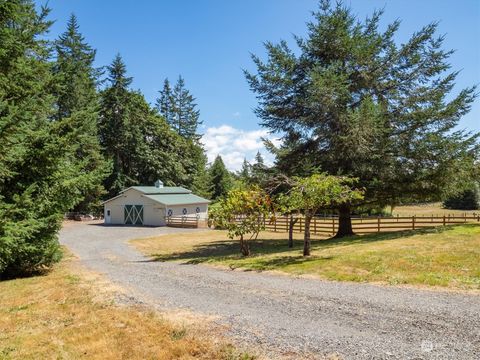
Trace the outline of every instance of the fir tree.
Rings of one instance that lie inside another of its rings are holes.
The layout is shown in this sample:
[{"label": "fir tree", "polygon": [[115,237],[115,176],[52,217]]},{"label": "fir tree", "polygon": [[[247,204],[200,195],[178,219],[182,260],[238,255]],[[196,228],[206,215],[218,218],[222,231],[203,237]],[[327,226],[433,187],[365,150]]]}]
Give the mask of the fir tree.
[{"label": "fir tree", "polygon": [[76,17],[72,14],[68,22],[66,30],[55,43],[56,57],[53,70],[55,77],[56,112],[54,118],[62,124],[61,131],[70,138],[71,143],[77,146],[75,153],[83,172],[89,175],[89,180],[82,191],[83,201],[75,207],[74,211],[88,211],[97,203],[103,191],[102,182],[109,168],[101,153],[98,137],[97,125],[98,115],[98,97],[96,87],[99,72],[93,67],[95,52],[85,41],[80,32]]},{"label": "fir tree", "polygon": [[222,159],[219,154],[215,159],[209,170],[210,184],[210,191],[212,200],[217,200],[222,197],[226,195],[232,186],[232,181],[230,172],[226,168]]},{"label": "fir tree", "polygon": [[[395,205],[403,200],[439,200],[443,193],[456,186],[459,179],[469,180],[478,154],[477,136],[456,129],[459,119],[468,112],[476,96],[474,87],[462,90],[449,101],[448,96],[454,85],[458,72],[449,72],[448,58],[453,52],[442,49],[444,36],[436,36],[437,23],[429,24],[416,33],[404,44],[398,45],[394,38],[400,25],[399,21],[392,22],[382,33],[379,28],[382,11],[377,11],[363,22],[357,19],[350,9],[339,3],[331,5],[329,1],[322,1],[313,21],[309,23],[307,38],[296,37],[299,53],[292,51],[284,40],[277,44],[266,43],[268,58],[266,62],[253,55],[257,70],[256,74],[246,72],[247,80],[260,101],[256,112],[265,127],[284,136],[284,146],[279,149],[276,165],[288,173],[303,163],[302,169],[317,168],[330,174],[360,178],[360,186],[366,189],[364,204]],[[346,203],[339,207],[340,224],[337,236],[352,235],[350,212],[352,207]]]},{"label": "fir tree", "polygon": [[132,96],[129,87],[132,81],[132,77],[127,77],[126,72],[126,67],[119,53],[113,61],[111,65],[107,67],[108,73],[107,81],[109,86],[101,93],[101,101],[99,123],[99,132],[100,142],[104,151],[106,158],[111,160],[113,164],[113,170],[110,176],[105,180],[104,184],[109,196],[114,196],[126,187],[135,183],[135,179],[132,176],[132,134],[129,129],[130,123],[129,119],[130,113]]},{"label": "fir tree", "polygon": [[169,127],[164,117],[158,114],[156,110],[152,109],[141,93],[129,89],[132,79],[126,75],[126,67],[119,55],[109,67],[108,86],[102,93],[100,124],[100,138],[106,157],[113,161],[113,173],[105,180],[105,186],[108,191],[108,196],[113,196],[126,187],[139,184],[152,184],[158,179],[162,179],[166,185],[177,185],[195,189],[205,194],[207,191],[201,181],[202,174],[205,170],[206,159],[202,148],[196,141],[183,137]]},{"label": "fir tree", "polygon": [[257,185],[264,185],[266,180],[268,176],[267,171],[268,169],[264,162],[264,160],[260,152],[258,151],[255,157],[255,162],[251,167],[251,177],[250,182]]},{"label": "fir tree", "polygon": [[197,132],[198,128],[202,123],[199,119],[200,113],[195,102],[195,99],[186,88],[184,80],[180,75],[172,92],[168,79],[165,79],[163,88],[160,92],[160,97],[157,101],[156,106],[161,115],[164,117],[171,127],[173,129],[184,138],[193,140],[197,142],[200,138]]},{"label": "fir tree", "polygon": [[238,178],[245,184],[249,184],[251,180],[251,166],[246,159],[245,157],[244,159],[241,169],[238,173]]},{"label": "fir tree", "polygon": [[156,102],[156,107],[158,111],[165,119],[169,125],[173,128],[175,128],[175,118],[176,116],[175,103],[172,91],[169,80],[166,78],[164,81],[163,89],[159,92],[160,96]]},{"label": "fir tree", "polygon": [[33,1],[0,1],[0,130],[0,225],[0,277],[15,276],[33,272],[49,266],[61,257],[56,235],[61,225],[63,213],[76,204],[82,197],[81,192],[90,175],[84,173],[75,158],[76,145],[71,143],[71,138],[62,134],[63,122],[51,121],[55,100],[51,93],[52,76],[51,65],[47,60],[50,56],[48,44],[42,39],[52,23],[47,20],[48,9],[42,7],[38,13]]}]

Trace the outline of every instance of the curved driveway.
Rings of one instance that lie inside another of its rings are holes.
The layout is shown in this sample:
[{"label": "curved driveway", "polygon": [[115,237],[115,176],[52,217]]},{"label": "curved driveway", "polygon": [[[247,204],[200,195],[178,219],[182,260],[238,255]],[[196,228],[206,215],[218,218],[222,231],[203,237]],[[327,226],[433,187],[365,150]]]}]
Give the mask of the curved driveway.
[{"label": "curved driveway", "polygon": [[337,352],[343,358],[354,359],[480,359],[480,296],[364,284],[335,282],[250,272],[224,270],[202,265],[189,265],[171,262],[152,262],[126,243],[131,239],[188,231],[184,229],[103,226],[97,223],[70,223],[60,231],[60,241],[75,253],[88,268],[103,273],[114,283],[126,288],[133,301],[143,302],[158,308],[187,309],[202,314],[215,316],[217,323],[228,327],[230,335],[246,347],[259,345],[273,357],[283,354],[295,358],[314,353],[319,357]]}]

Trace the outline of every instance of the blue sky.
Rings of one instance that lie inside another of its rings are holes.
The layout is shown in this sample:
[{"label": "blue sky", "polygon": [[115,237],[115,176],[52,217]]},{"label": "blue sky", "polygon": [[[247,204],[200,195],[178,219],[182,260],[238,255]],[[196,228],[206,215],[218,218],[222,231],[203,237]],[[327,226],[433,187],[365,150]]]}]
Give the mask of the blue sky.
[{"label": "blue sky", "polygon": [[[87,40],[97,51],[97,66],[108,65],[118,51],[123,56],[130,76],[134,77],[133,87],[142,91],[149,102],[154,102],[166,76],[174,82],[180,73],[185,78],[187,86],[197,99],[203,122],[204,143],[210,160],[219,152],[230,169],[238,169],[245,156],[250,161],[258,150],[264,152],[260,137],[270,135],[258,125],[258,120],[252,112],[257,103],[254,94],[250,91],[243,75],[242,69],[254,70],[250,52],[262,57],[265,53],[262,42],[284,39],[292,43],[292,34],[303,35],[306,29],[305,22],[311,19],[311,11],[317,8],[317,0],[248,0],[236,1],[214,0],[126,1],[100,0],[51,0],[47,3],[52,10],[51,19],[56,20],[49,35],[54,38],[65,29],[66,21],[72,12],[78,16],[81,31]],[[457,50],[451,58],[452,68],[461,70],[455,90],[480,83],[480,0],[382,0],[358,0],[346,2],[361,19],[377,8],[385,8],[384,25],[398,18],[403,21],[396,40],[403,43],[415,31],[432,21],[439,21],[439,33],[446,34],[445,48]],[[471,113],[461,120],[460,127],[480,132],[480,101],[476,101]]]}]

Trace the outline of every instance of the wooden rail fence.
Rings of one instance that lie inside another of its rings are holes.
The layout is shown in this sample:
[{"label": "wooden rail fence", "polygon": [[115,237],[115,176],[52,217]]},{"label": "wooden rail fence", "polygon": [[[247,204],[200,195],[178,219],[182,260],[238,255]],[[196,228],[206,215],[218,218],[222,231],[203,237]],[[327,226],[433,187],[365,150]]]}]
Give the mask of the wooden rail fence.
[{"label": "wooden rail fence", "polygon": [[200,219],[195,216],[167,216],[166,218],[165,216],[166,224],[166,225],[171,227],[188,228],[193,228],[206,227],[207,223],[208,222],[204,219]]},{"label": "wooden rail fence", "polygon": [[[433,216],[408,216],[380,217],[352,217],[352,225],[354,232],[361,234],[365,234],[377,232],[386,232],[406,230],[414,230],[420,228],[439,226],[444,226],[454,224],[461,224],[471,222],[480,222],[480,215],[467,215],[461,216],[455,215]],[[317,234],[334,235],[338,229],[338,217],[314,217],[311,222],[310,228],[311,234]],[[281,232],[288,232],[290,220],[289,216],[278,216],[271,219],[263,219],[266,231]],[[305,222],[304,217],[299,216],[293,227],[293,232],[304,232]],[[241,221],[240,217],[235,221]]]}]

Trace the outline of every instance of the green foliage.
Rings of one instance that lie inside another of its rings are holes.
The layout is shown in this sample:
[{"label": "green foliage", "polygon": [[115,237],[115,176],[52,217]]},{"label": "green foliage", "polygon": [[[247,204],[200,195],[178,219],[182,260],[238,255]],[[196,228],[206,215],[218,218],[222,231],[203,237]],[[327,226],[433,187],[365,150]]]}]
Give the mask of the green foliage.
[{"label": "green foliage", "polygon": [[174,129],[178,134],[187,139],[198,141],[200,137],[197,133],[198,127],[202,123],[199,119],[200,113],[195,102],[195,99],[186,88],[184,80],[180,75],[172,91],[168,79],[165,79],[163,88],[160,92],[160,97],[157,101],[156,105],[159,112],[166,120],[172,129]]},{"label": "green foliage", "polygon": [[245,157],[243,162],[241,170],[239,171],[237,175],[239,180],[243,183],[246,184],[250,183],[251,170],[251,166]]},{"label": "green foliage", "polygon": [[211,199],[215,201],[226,195],[232,187],[232,178],[230,172],[226,168],[220,155],[218,155],[211,166],[208,171],[210,180],[210,189]]},{"label": "green foliage", "polygon": [[232,239],[236,237],[240,237],[240,245],[241,251],[244,256],[250,255],[250,251],[247,240],[244,239],[244,235],[251,234],[250,239],[257,236],[260,231],[264,229],[264,221],[269,215],[272,209],[272,204],[269,196],[258,188],[253,188],[248,190],[243,190],[235,189],[230,191],[226,197],[222,199],[214,209],[210,213],[210,218],[216,228],[224,229],[228,230],[228,236]]},{"label": "green foliage", "polygon": [[352,185],[358,180],[346,177],[339,177],[330,175],[324,174],[315,174],[307,178],[294,178],[291,190],[285,194],[280,194],[277,198],[278,203],[283,212],[288,213],[295,211],[300,211],[309,216],[314,216],[320,209],[336,209],[345,204],[354,204],[360,202],[363,198],[364,191],[359,189],[353,189]]},{"label": "green foliage", "polygon": [[202,149],[194,139],[184,138],[170,128],[165,119],[152,109],[141,93],[128,89],[132,79],[126,75],[126,66],[118,55],[109,68],[108,86],[101,94],[100,122],[99,126],[101,143],[104,149],[105,156],[113,161],[113,173],[105,180],[105,186],[111,196],[115,196],[120,191],[126,187],[138,184],[153,184],[155,180],[160,179],[168,185],[176,185],[188,187],[198,191],[205,195],[206,191],[204,182],[206,158]]},{"label": "green foliage", "polygon": [[49,266],[60,258],[60,253],[56,234],[60,227],[63,213],[72,207],[82,199],[82,190],[87,182],[89,174],[82,173],[82,166],[76,159],[77,144],[72,144],[70,136],[63,131],[65,125],[63,121],[52,121],[55,99],[51,94],[52,83],[54,79],[51,72],[51,65],[47,60],[50,55],[48,44],[41,39],[52,23],[46,20],[49,10],[43,7],[38,13],[32,1],[0,1],[0,220],[0,277],[16,276],[37,271]]},{"label": "green foliage", "polygon": [[314,215],[321,209],[341,209],[346,206],[354,205],[362,200],[364,196],[364,191],[360,189],[355,189],[351,186],[358,180],[346,177],[340,177],[323,174],[315,174],[307,178],[293,178],[290,191],[278,195],[277,199],[278,207],[283,213],[290,214],[294,212],[302,212],[305,216],[304,239],[304,256],[310,255],[310,222]]},{"label": "green foliage", "polygon": [[[433,23],[424,27],[400,46],[395,38],[401,21],[390,23],[383,32],[379,28],[383,11],[376,11],[364,21],[359,20],[351,10],[340,3],[322,2],[309,25],[306,38],[296,37],[298,51],[293,51],[284,40],[276,44],[266,42],[268,57],[265,62],[255,55],[256,74],[245,72],[251,88],[257,95],[259,102],[256,112],[265,127],[284,136],[282,146],[278,149],[268,142],[267,147],[275,153],[277,170],[287,175],[308,176],[317,169],[331,174],[359,178],[359,186],[366,189],[365,203],[375,203],[381,207],[411,200],[438,200],[445,193],[458,186],[459,181],[467,181],[471,176],[478,153],[477,134],[471,134],[456,128],[460,118],[467,113],[476,97],[475,87],[464,89],[452,97],[450,93],[454,86],[458,72],[450,72],[448,60],[452,52],[442,49],[444,37],[435,35],[438,24]],[[350,213],[348,208],[341,215]]]},{"label": "green foliage", "polygon": [[62,124],[59,131],[66,136],[71,144],[75,144],[75,161],[78,163],[85,180],[81,190],[83,199],[73,210],[83,212],[92,211],[99,204],[99,200],[104,191],[102,184],[103,179],[107,176],[110,170],[110,164],[103,159],[98,138],[97,124],[98,118],[98,97],[96,87],[98,79],[98,72],[93,66],[95,51],[86,43],[80,32],[76,17],[72,13],[66,30],[55,43],[56,58],[53,66],[54,82],[54,95],[56,99],[54,119]]},{"label": "green foliage", "polygon": [[469,189],[467,189],[457,194],[450,195],[447,199],[444,200],[443,205],[447,209],[470,210],[476,210],[480,208],[480,189],[478,183],[476,183]]}]

